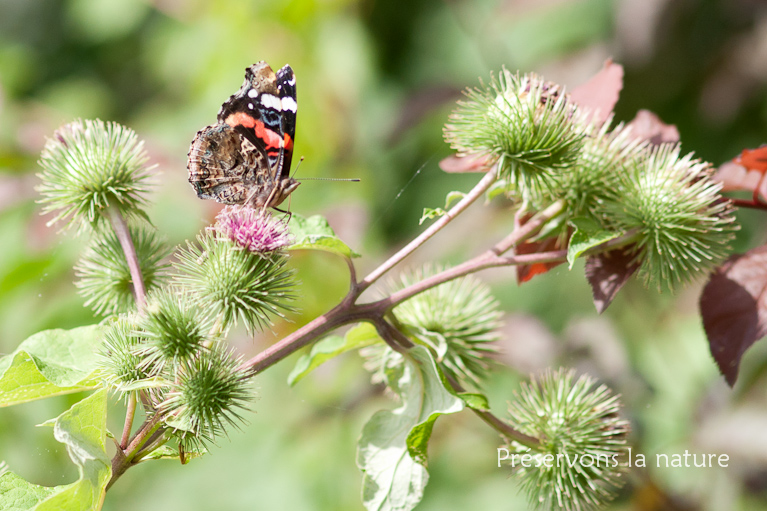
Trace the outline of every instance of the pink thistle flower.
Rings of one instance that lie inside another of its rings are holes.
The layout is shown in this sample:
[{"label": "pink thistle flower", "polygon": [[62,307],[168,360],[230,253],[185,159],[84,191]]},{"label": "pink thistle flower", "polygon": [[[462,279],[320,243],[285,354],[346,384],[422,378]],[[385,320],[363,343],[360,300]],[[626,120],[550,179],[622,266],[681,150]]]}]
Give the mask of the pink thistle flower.
[{"label": "pink thistle flower", "polygon": [[274,218],[266,211],[245,206],[227,206],[217,215],[214,229],[220,234],[230,239],[243,248],[254,253],[268,253],[277,251],[291,244],[292,239],[287,229],[287,224],[281,220]]}]

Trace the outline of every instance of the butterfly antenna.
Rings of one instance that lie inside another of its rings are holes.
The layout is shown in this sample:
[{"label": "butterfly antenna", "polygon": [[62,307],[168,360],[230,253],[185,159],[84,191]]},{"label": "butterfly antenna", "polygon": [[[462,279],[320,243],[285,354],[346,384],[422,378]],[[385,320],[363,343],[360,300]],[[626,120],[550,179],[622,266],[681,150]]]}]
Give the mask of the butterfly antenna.
[{"label": "butterfly antenna", "polygon": [[[301,181],[307,181],[311,180],[316,181],[337,181],[358,182],[362,181],[358,178],[338,178],[316,177],[306,177],[301,179]],[[304,160],[304,156],[301,156],[291,178],[295,178],[297,171],[301,164]]]},{"label": "butterfly antenna", "polygon": [[305,178],[301,178],[301,181],[306,181],[310,180],[315,181],[336,181],[355,182],[359,182],[362,180],[359,178],[338,178],[316,177],[307,177]]},{"label": "butterfly antenna", "polygon": [[304,156],[301,156],[295,168],[291,177],[291,178],[295,178],[297,171],[301,164],[304,160]]}]

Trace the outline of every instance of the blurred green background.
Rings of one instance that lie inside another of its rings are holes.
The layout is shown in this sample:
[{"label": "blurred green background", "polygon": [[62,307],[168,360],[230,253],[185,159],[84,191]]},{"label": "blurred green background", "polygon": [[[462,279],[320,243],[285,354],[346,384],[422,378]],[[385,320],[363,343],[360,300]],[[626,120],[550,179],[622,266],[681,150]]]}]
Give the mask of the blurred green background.
[{"label": "blurred green background", "polygon": [[[158,170],[151,218],[173,245],[191,238],[212,219],[219,206],[197,200],[186,180],[186,152],[196,131],[214,122],[220,104],[241,85],[245,67],[265,59],[276,69],[289,62],[297,74],[299,108],[295,154],[305,157],[297,177],[360,177],[361,183],[305,182],[292,196],[290,209],[304,215],[323,213],[343,239],[365,256],[358,263],[363,274],[417,232],[422,208],[442,206],[446,191],[469,188],[478,177],[443,174],[436,164],[451,152],[441,139],[441,128],[461,90],[502,67],[536,72],[571,88],[583,82],[610,57],[625,66],[625,86],[615,113],[619,121],[629,121],[640,107],[652,110],[680,130],[684,149],[716,164],[767,141],[767,5],[762,0],[295,0],[249,1],[155,0],[0,0],[0,353],[10,353],[24,338],[44,328],[69,328],[98,321],[74,292],[72,266],[84,241],[46,226],[35,203],[36,161],[45,139],[60,125],[79,117],[118,121],[134,128],[144,140]],[[654,458],[655,453],[728,453],[732,464],[726,469],[649,469],[632,472],[612,510],[767,510],[767,346],[757,344],[746,357],[738,386],[727,389],[708,352],[697,311],[698,285],[675,296],[657,294],[631,282],[602,317],[596,315],[579,265],[571,273],[561,267],[518,288],[510,270],[484,273],[508,313],[502,345],[507,370],[499,372],[487,389],[495,411],[501,415],[520,379],[547,366],[568,365],[593,374],[624,396],[624,415],[633,422],[633,449]],[[355,443],[364,422],[377,408],[394,406],[369,381],[357,356],[349,355],[324,366],[292,390],[284,384],[294,357],[257,378],[259,397],[243,431],[234,431],[207,457],[183,467],[167,460],[131,469],[107,495],[105,509],[242,509],[359,510],[361,477],[354,464]],[[438,420],[430,448],[430,482],[420,509],[528,509],[507,471],[495,467],[497,436],[469,413]],[[38,484],[54,485],[74,481],[77,473],[48,430],[33,427],[66,409],[79,395],[0,410],[0,455],[15,472]],[[235,341],[248,356],[335,304],[348,287],[345,265],[331,256],[300,254],[293,259],[302,281],[301,313],[256,340],[240,334]],[[513,219],[505,203],[472,209],[407,262],[412,265],[429,260],[455,262],[476,253],[510,228]],[[763,215],[746,212],[735,249],[744,250],[764,241]],[[115,403],[110,428],[119,431],[122,417],[119,403]]]}]

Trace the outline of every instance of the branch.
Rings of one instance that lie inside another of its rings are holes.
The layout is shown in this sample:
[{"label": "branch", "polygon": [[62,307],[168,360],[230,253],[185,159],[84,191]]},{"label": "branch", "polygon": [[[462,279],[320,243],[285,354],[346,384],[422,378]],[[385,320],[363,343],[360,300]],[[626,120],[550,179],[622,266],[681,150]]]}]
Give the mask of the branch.
[{"label": "branch", "polygon": [[125,421],[122,435],[119,447],[123,449],[127,448],[134,419],[137,402],[137,398],[135,392],[131,392],[128,398],[128,401]]},{"label": "branch", "polygon": [[761,210],[767,210],[767,204],[757,200],[752,200],[732,198],[728,198],[734,206],[745,208]]},{"label": "branch", "polygon": [[[141,270],[133,241],[127,223],[117,207],[110,205],[107,209],[110,222],[124,252],[133,284],[134,295],[139,315],[143,312],[146,305],[146,291]],[[124,422],[123,431],[118,451],[112,463],[117,462],[123,464],[113,468],[113,477],[107,488],[120,476],[122,472],[115,472],[115,469],[127,470],[129,462],[122,453],[127,447],[130,432],[132,428],[136,410],[136,396],[132,394],[129,399]]]},{"label": "branch", "polygon": [[147,419],[126,448],[122,449],[119,445],[115,455],[112,460],[112,475],[106,487],[108,491],[111,487],[134,462],[135,455],[139,452],[146,442],[162,425],[160,414],[154,414],[151,419]]},{"label": "branch", "polygon": [[476,200],[493,184],[497,178],[495,167],[492,167],[475,186],[462,200],[447,212],[420,235],[364,278],[356,287],[357,297],[361,293],[392,268],[438,232]]},{"label": "branch", "polygon": [[538,438],[532,437],[514,429],[511,425],[500,419],[491,413],[487,411],[472,409],[475,414],[480,417],[483,421],[505,437],[509,439],[531,448],[535,448],[540,446],[541,442]]},{"label": "branch", "polygon": [[146,290],[144,284],[143,278],[134,244],[126,221],[117,208],[110,205],[107,209],[111,224],[119,241],[125,255],[131,276],[138,312],[141,313],[146,305]]},{"label": "branch", "polygon": [[[466,275],[490,268],[497,267],[566,261],[568,252],[566,249],[553,251],[503,257],[495,254],[495,246],[487,252],[461,264],[429,277],[413,285],[398,291],[383,299],[370,305],[380,306],[385,308],[384,312],[390,310],[399,304],[428,289]],[[581,257],[609,251],[632,243],[637,240],[637,233],[632,231],[617,238],[608,241],[585,252]]]},{"label": "branch", "polygon": [[371,320],[371,316],[364,313],[360,314],[357,306],[345,299],[343,302],[327,313],[318,317],[240,365],[238,370],[245,370],[252,376],[275,364],[330,331],[343,325],[358,321]]},{"label": "branch", "polygon": [[509,235],[491,248],[490,251],[496,255],[501,255],[510,249],[525,241],[536,234],[546,223],[561,213],[565,206],[564,200],[558,200],[546,209],[537,213],[528,221],[512,231]]},{"label": "branch", "polygon": [[371,322],[378,327],[383,324],[385,314],[399,303],[429,288],[470,273],[491,267],[565,260],[567,251],[561,250],[544,253],[505,257],[483,255],[415,284],[379,301],[361,305],[356,305],[346,300],[327,313],[315,319],[240,365],[239,369],[247,371],[250,377],[277,363],[315,340],[331,330],[347,324],[365,321]]},{"label": "branch", "polygon": [[[540,445],[540,440],[518,431],[506,422],[500,419],[487,410],[470,409],[485,422],[499,433],[508,439],[516,441],[521,444],[531,448],[534,448]],[[452,388],[457,393],[462,393],[466,390],[451,375],[443,373],[446,379]]]}]

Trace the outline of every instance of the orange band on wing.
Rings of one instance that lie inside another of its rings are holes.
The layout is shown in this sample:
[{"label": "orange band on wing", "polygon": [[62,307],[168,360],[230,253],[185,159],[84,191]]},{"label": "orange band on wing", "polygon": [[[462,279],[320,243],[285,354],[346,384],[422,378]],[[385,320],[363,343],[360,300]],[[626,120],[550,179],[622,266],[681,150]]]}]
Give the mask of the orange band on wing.
[{"label": "orange band on wing", "polygon": [[241,112],[237,112],[229,115],[225,120],[226,124],[227,124],[233,127],[239,126],[243,126],[249,128],[253,128],[258,121],[250,115]]},{"label": "orange band on wing", "polygon": [[[225,123],[233,127],[240,126],[248,128],[253,128],[255,133],[256,137],[264,142],[267,150],[272,149],[279,149],[283,143],[287,145],[287,140],[283,142],[278,133],[265,126],[263,121],[258,120],[247,114],[238,112],[230,115],[225,119]],[[285,137],[289,140],[289,135]],[[292,148],[292,141],[290,141],[291,146]]]}]

